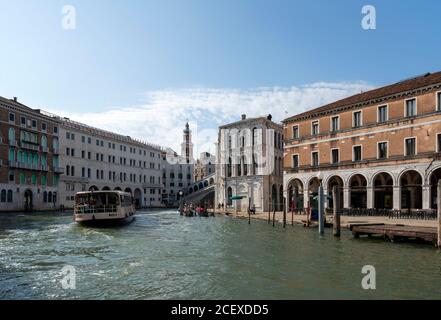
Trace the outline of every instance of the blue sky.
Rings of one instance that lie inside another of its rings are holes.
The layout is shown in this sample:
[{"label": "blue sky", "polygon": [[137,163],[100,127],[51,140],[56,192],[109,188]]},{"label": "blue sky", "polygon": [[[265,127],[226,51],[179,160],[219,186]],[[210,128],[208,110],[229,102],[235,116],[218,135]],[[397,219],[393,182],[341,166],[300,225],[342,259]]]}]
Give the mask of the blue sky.
[{"label": "blue sky", "polygon": [[[57,112],[88,123],[176,148],[181,129],[187,118],[202,133],[196,142],[205,149],[214,139],[217,124],[239,118],[240,113],[256,114],[273,113],[278,121],[284,117],[357,92],[430,71],[441,70],[440,1],[369,1],[347,0],[332,1],[256,0],[170,0],[142,1],[136,0],[52,1],[22,0],[12,1],[0,0],[2,16],[0,20],[0,96],[17,97],[26,104]],[[374,5],[377,12],[377,29],[368,31],[361,28],[361,8],[367,4]],[[62,7],[68,3],[76,8],[77,29],[69,31],[61,29]]]}]

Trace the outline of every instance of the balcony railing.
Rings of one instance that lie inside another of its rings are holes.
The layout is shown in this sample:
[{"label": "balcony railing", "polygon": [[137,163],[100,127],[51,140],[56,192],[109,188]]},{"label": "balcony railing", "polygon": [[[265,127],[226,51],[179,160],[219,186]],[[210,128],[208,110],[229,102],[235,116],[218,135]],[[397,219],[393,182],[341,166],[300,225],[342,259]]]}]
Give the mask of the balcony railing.
[{"label": "balcony railing", "polygon": [[40,146],[32,143],[28,143],[23,141],[20,144],[20,145],[22,148],[34,151],[38,151],[37,152],[40,150]]},{"label": "balcony railing", "polygon": [[48,153],[49,152],[49,148],[47,147],[43,147],[42,145],[41,150],[43,153]]},{"label": "balcony railing", "polygon": [[12,147],[18,147],[19,145],[18,141],[16,140],[9,140],[9,145]]},{"label": "balcony railing", "polygon": [[60,174],[64,174],[64,168],[60,167],[54,167],[53,172],[54,170],[54,173]]},{"label": "balcony railing", "polygon": [[59,154],[59,147],[53,147],[53,154]]},{"label": "balcony railing", "polygon": [[8,164],[10,168],[24,169],[28,170],[43,171],[49,171],[49,166],[43,166],[39,164],[36,165],[34,164],[25,163],[17,161],[9,161]]}]

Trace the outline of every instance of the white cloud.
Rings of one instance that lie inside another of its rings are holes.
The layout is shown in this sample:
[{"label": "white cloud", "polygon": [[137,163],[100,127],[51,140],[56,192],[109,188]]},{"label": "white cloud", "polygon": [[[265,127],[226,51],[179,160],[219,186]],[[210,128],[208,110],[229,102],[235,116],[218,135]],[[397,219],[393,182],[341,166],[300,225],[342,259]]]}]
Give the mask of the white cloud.
[{"label": "white cloud", "polygon": [[201,152],[208,151],[214,152],[214,143],[217,139],[217,126],[241,119],[241,114],[245,114],[249,117],[272,114],[275,121],[280,121],[287,117],[360,92],[373,88],[365,82],[341,83],[327,83],[322,82],[298,87],[265,87],[248,90],[228,89],[196,88],[151,91],[146,93],[145,100],[139,106],[131,106],[111,107],[108,111],[100,112],[81,113],[57,111],[55,113],[83,123],[137,138],[171,148],[180,153],[180,144],[182,140],[182,132],[187,118],[193,131],[193,141],[195,145],[195,156]]}]

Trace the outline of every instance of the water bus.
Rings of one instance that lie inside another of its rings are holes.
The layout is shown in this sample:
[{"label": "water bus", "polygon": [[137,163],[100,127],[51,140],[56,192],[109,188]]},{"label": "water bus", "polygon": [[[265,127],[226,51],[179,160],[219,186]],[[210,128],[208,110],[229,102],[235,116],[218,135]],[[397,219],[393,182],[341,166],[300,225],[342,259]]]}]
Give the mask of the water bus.
[{"label": "water bus", "polygon": [[136,212],[133,200],[133,198],[130,193],[119,191],[87,191],[85,192],[78,192],[75,196],[74,221],[83,224],[90,224],[92,225],[122,223],[131,222],[134,218]]}]

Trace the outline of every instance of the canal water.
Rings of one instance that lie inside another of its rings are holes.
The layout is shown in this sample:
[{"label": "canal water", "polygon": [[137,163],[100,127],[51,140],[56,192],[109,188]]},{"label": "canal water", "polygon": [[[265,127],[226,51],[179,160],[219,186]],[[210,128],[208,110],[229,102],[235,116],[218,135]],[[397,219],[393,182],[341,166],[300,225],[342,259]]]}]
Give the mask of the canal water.
[{"label": "canal water", "polygon": [[[289,226],[284,230],[280,224],[274,228],[263,221],[252,221],[251,225],[245,220],[221,216],[213,218],[185,218],[173,211],[162,210],[140,212],[132,224],[118,228],[96,229],[82,227],[73,223],[70,215],[64,214],[6,214],[0,215],[0,299],[330,299],[441,298],[441,253],[429,245],[395,244],[369,239],[352,239],[350,232],[343,232],[341,240],[333,238],[329,231],[321,238],[315,230]],[[364,275],[361,271],[366,264],[376,268],[376,290],[363,290],[361,284]],[[76,290],[62,289],[62,268],[67,265],[74,266],[76,271]]]}]

